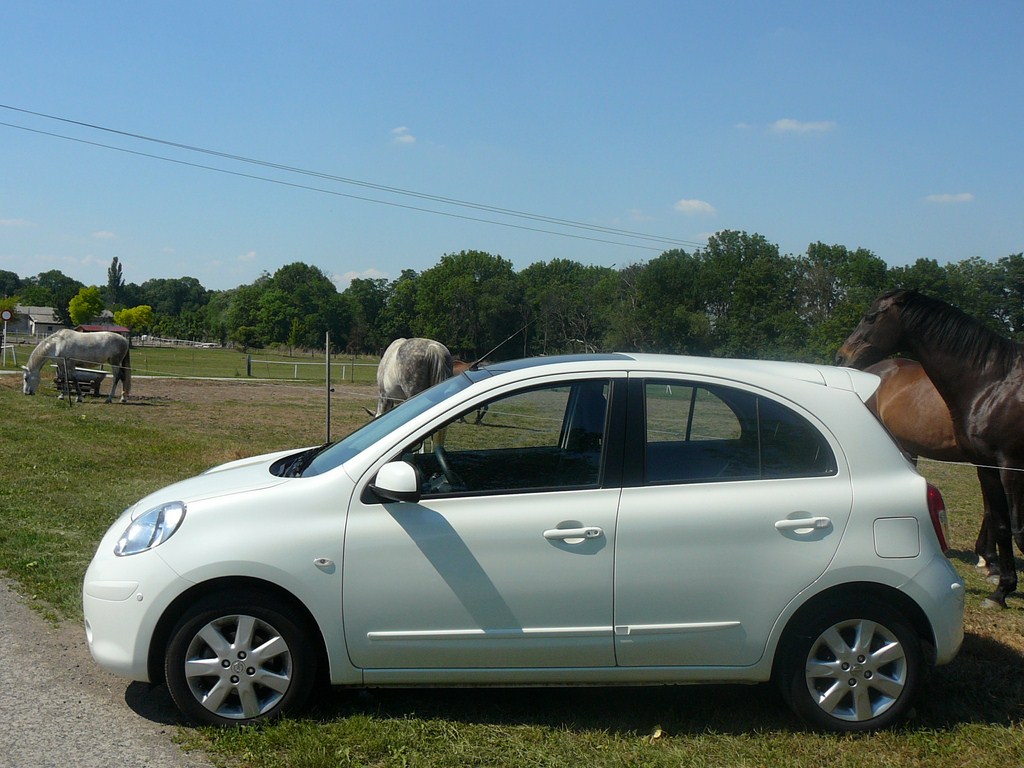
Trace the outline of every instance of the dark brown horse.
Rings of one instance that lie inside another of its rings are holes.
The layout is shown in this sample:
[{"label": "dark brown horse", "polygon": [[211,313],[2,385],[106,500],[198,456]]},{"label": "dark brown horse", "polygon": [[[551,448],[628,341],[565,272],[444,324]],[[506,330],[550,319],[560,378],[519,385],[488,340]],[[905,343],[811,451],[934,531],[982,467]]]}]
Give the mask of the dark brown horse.
[{"label": "dark brown horse", "polygon": [[[920,457],[947,462],[969,462],[969,458],[956,441],[952,419],[947,405],[919,363],[906,358],[891,358],[868,366],[863,370],[880,376],[881,383],[866,405],[885,426],[902,449],[916,459]],[[975,547],[979,568],[987,568],[990,578],[995,578],[998,573],[994,543],[986,523],[989,503],[982,482],[982,491],[985,513]]]},{"label": "dark brown horse", "polygon": [[886,292],[876,300],[838,352],[837,363],[863,368],[899,351],[917,358],[949,409],[957,443],[970,461],[980,467],[978,474],[988,505],[985,521],[994,539],[999,568],[999,584],[987,600],[1005,608],[1005,597],[1016,590],[1017,578],[1013,549],[1013,539],[1024,549],[1024,452],[1024,347],[985,328],[981,323],[948,304],[913,291],[901,290]]}]

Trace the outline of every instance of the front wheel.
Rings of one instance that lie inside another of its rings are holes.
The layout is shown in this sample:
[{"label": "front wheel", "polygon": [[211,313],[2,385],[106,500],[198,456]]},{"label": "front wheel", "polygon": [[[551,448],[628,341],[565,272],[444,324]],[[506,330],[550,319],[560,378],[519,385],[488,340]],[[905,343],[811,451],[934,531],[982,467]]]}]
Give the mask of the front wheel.
[{"label": "front wheel", "polygon": [[924,668],[920,639],[898,614],[883,606],[869,606],[822,611],[796,627],[784,649],[779,683],[787,700],[799,716],[818,727],[845,732],[876,730],[892,726],[904,718],[913,704]]},{"label": "front wheel", "polygon": [[209,596],[185,612],[172,632],[165,656],[165,672],[168,689],[175,703],[186,717],[199,723],[217,725],[241,724],[272,719],[304,703],[308,697],[315,678],[315,654],[311,652],[312,640],[303,629],[304,625],[287,606],[264,596],[246,593]]}]

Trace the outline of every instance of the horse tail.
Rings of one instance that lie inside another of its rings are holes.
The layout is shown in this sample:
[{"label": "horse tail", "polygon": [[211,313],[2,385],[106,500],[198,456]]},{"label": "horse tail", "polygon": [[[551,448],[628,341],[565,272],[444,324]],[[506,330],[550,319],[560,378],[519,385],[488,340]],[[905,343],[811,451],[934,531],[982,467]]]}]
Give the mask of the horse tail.
[{"label": "horse tail", "polygon": [[122,395],[126,400],[130,393],[131,387],[131,371],[130,346],[126,351],[121,363]]},{"label": "horse tail", "polygon": [[449,378],[453,375],[453,357],[447,347],[438,343],[439,348],[435,350],[436,354],[431,355],[431,385],[437,384]]}]

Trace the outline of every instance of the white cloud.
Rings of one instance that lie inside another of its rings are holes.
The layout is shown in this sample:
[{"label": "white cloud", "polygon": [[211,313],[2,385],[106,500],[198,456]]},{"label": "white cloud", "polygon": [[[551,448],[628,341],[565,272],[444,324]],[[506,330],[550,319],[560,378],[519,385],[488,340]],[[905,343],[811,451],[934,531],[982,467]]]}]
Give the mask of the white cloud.
[{"label": "white cloud", "polygon": [[255,251],[249,251],[249,252],[239,255],[237,259],[239,262],[246,263],[250,263],[256,260],[257,255]]},{"label": "white cloud", "polygon": [[682,199],[674,204],[673,209],[686,215],[714,215],[718,212],[712,205],[702,200],[696,199]]},{"label": "white cloud", "polygon": [[651,222],[656,220],[654,216],[649,215],[638,209],[630,209],[630,220],[636,222]]},{"label": "white cloud", "polygon": [[834,130],[838,125],[833,121],[819,121],[813,122],[801,121],[787,118],[778,120],[771,124],[771,130],[776,133],[784,133],[805,134],[822,133]]},{"label": "white cloud", "polygon": [[35,226],[32,222],[22,219],[0,219],[0,227],[7,227],[14,228]]},{"label": "white cloud", "polygon": [[373,279],[388,278],[389,274],[381,271],[375,268],[371,268],[361,271],[351,271],[340,274],[336,273],[329,278],[341,291],[348,287],[352,280],[357,279]]},{"label": "white cloud", "polygon": [[104,240],[111,240],[116,239],[117,236],[112,232],[108,231],[98,231],[94,232],[92,236],[97,239]]},{"label": "white cloud", "polygon": [[935,194],[927,196],[924,200],[929,203],[942,204],[956,204],[973,202],[975,196],[971,193],[958,193],[954,194]]},{"label": "white cloud", "polygon": [[392,129],[391,133],[393,142],[401,144],[412,144],[416,142],[416,137],[410,133],[410,129],[404,125],[396,128]]}]

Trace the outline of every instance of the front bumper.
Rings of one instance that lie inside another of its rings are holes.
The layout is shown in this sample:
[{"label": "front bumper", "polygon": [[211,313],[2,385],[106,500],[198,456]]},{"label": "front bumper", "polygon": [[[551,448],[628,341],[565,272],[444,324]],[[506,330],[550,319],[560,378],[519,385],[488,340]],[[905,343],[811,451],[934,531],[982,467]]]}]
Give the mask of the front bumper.
[{"label": "front bumper", "polygon": [[173,599],[189,587],[190,583],[182,579],[152,551],[124,558],[114,557],[111,547],[106,554],[101,547],[86,573],[83,585],[83,606],[86,636],[91,654],[99,665],[112,673],[138,681],[150,682],[148,662],[152,638],[159,620]]}]

